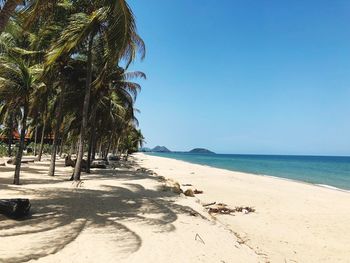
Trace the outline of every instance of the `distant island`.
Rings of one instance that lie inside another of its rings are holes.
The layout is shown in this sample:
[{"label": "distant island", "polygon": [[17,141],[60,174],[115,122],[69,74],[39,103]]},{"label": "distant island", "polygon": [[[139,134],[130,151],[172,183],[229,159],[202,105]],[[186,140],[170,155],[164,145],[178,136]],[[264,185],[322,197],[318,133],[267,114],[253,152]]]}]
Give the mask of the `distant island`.
[{"label": "distant island", "polygon": [[215,153],[207,149],[203,148],[195,148],[190,151],[188,152],[191,153],[204,153],[209,154],[213,154]]},{"label": "distant island", "polygon": [[215,154],[215,153],[207,149],[203,148],[195,148],[187,152],[173,151],[169,150],[167,147],[163,146],[157,146],[153,148],[153,149],[145,147],[140,149],[140,152],[152,152],[169,153],[173,152],[176,153],[193,153],[210,154]]},{"label": "distant island", "polygon": [[162,153],[167,152],[167,153],[171,152],[169,149],[164,146],[158,146],[154,147],[151,151],[152,152],[164,152]]}]

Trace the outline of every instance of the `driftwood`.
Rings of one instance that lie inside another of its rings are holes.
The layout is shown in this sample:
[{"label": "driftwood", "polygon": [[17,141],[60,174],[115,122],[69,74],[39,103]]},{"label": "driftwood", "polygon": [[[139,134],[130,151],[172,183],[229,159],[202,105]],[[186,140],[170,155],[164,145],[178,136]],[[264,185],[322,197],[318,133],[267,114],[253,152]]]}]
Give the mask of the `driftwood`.
[{"label": "driftwood", "polygon": [[235,211],[238,212],[242,212],[247,214],[248,213],[255,212],[255,209],[252,207],[235,207]]},{"label": "driftwood", "polygon": [[[241,212],[245,214],[255,212],[255,209],[252,207],[247,207],[249,206],[244,207],[240,206],[233,208],[235,209],[228,208],[226,204],[220,203],[218,203],[216,207],[212,207],[208,208],[208,213],[211,214],[213,213],[218,214],[230,214],[236,212]],[[209,206],[216,204],[216,202],[214,202],[209,204],[203,205],[204,207]]]},{"label": "driftwood", "polygon": [[94,168],[105,169],[108,167],[104,164],[92,163],[90,166],[90,168]]},{"label": "driftwood", "polygon": [[214,205],[217,203],[215,202],[211,202],[213,203],[203,204],[203,207]]},{"label": "driftwood", "polygon": [[13,218],[20,218],[25,216],[29,213],[31,205],[29,201],[29,199],[0,199],[0,213]]},{"label": "driftwood", "polygon": [[194,192],[194,194],[202,194],[203,192],[204,191],[200,190],[195,189]]},{"label": "driftwood", "polygon": [[[7,161],[7,164],[16,165],[16,158],[14,157],[10,159]],[[22,159],[21,162],[22,163],[26,164],[27,163],[33,162],[34,164],[35,159]]]},{"label": "driftwood", "polygon": [[194,197],[194,193],[192,189],[187,189],[184,193],[185,196]]},{"label": "driftwood", "polygon": [[195,238],[195,240],[200,240],[204,245],[205,243],[203,239],[202,239],[198,233],[196,233]]},{"label": "driftwood", "polygon": [[216,208],[209,208],[209,211],[208,209],[209,214],[213,213],[222,214],[230,214],[236,211],[234,209],[230,209],[225,207],[218,207]]}]

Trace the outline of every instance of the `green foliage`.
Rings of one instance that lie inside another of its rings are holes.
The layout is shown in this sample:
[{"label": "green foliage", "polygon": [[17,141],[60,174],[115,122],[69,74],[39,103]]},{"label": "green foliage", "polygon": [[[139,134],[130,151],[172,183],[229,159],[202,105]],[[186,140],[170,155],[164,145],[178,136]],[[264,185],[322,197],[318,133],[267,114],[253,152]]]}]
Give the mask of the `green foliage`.
[{"label": "green foliage", "polygon": [[[130,153],[138,150],[143,140],[143,136],[137,128],[138,122],[135,116],[135,100],[142,87],[133,79],[147,77],[141,72],[128,72],[129,65],[139,54],[142,60],[145,55],[145,45],[137,32],[134,15],[126,0],[97,0],[93,1],[79,0],[27,0],[25,5],[15,10],[16,14],[11,17],[5,31],[0,34],[0,126],[5,137],[14,134],[18,135],[22,121],[27,120],[26,137],[33,141],[35,136],[37,143],[35,151],[39,152],[41,137],[45,142],[52,141],[54,137],[58,138],[58,144],[63,141],[63,152],[75,152],[79,141],[84,149],[100,147],[105,153],[112,149]],[[50,154],[52,146],[44,144],[43,154]],[[6,145],[1,147],[1,154],[8,154]],[[20,148],[18,143],[13,149],[13,156]],[[33,150],[35,144],[31,143],[24,148]]]},{"label": "green foliage", "polygon": [[0,142],[0,157],[2,157],[7,156],[8,152],[7,151],[7,145]]},{"label": "green foliage", "polygon": [[[44,144],[43,147],[43,154],[50,154],[51,152],[51,145],[49,144]],[[32,143],[28,144],[26,148],[31,150],[32,151],[31,154],[32,156],[34,149],[34,142],[30,142]],[[36,146],[36,153],[38,154],[40,148],[40,144],[37,143]]]}]

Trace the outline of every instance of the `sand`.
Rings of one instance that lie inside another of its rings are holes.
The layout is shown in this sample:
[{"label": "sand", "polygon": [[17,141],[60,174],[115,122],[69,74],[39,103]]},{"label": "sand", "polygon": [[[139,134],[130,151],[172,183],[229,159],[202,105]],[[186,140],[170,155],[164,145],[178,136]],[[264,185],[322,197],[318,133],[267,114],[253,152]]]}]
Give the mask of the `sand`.
[{"label": "sand", "polygon": [[260,258],[249,247],[240,244],[230,230],[212,220],[195,199],[181,196],[165,189],[159,177],[148,172],[136,171],[138,165],[131,163],[129,167],[117,167],[116,169],[104,170],[94,169],[91,175],[82,175],[83,182],[78,187],[67,180],[73,170],[69,167],[63,167],[63,160],[57,160],[56,177],[48,177],[49,158],[42,162],[23,164],[20,187],[11,185],[14,166],[0,167],[0,198],[30,198],[32,205],[32,216],[24,220],[12,220],[0,215],[0,262],[95,262],[259,262]]},{"label": "sand", "polygon": [[[63,166],[63,160],[57,160],[56,177],[48,177],[49,160],[23,165],[21,186],[12,186],[13,166],[0,167],[0,198],[30,198],[32,205],[32,217],[17,221],[0,216],[0,262],[195,262],[350,262],[350,194],[338,191],[301,183],[228,171],[165,158],[136,154],[127,165],[105,170],[94,169],[91,174],[82,176],[83,183],[78,186],[68,181],[73,168]],[[210,216],[202,204],[215,201],[225,203],[231,207],[240,206],[254,206],[256,213]],[[160,175],[177,181],[181,184],[192,184],[194,187],[181,187],[203,190],[203,194],[190,197],[173,193],[165,187]],[[149,168],[158,174],[137,170],[139,166]]]},{"label": "sand", "polygon": [[325,188],[309,184],[269,177],[236,172],[199,165],[171,159],[144,155],[139,154],[138,157],[140,165],[151,169],[164,176],[178,181],[183,184],[193,184],[195,188],[205,191],[203,195],[198,196],[203,203],[215,201],[225,203],[231,207],[240,206],[252,206],[256,208],[256,213],[246,215],[240,214],[233,216],[219,216],[217,220],[233,231],[246,244],[259,254],[264,255],[267,262],[350,262],[350,193]]}]

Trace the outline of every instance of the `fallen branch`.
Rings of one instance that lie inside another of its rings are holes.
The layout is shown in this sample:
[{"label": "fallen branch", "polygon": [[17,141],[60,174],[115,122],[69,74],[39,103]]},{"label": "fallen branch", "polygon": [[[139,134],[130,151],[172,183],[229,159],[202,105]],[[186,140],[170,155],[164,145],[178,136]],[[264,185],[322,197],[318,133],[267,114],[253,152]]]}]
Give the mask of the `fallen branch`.
[{"label": "fallen branch", "polygon": [[234,209],[224,208],[226,207],[222,207],[220,208],[209,208],[208,212],[209,214],[213,213],[222,214],[230,214],[236,211]]},{"label": "fallen branch", "polygon": [[238,212],[242,212],[246,214],[248,213],[255,212],[255,209],[252,207],[235,207],[235,211]]},{"label": "fallen branch", "polygon": [[217,203],[215,202],[211,202],[213,203],[204,204],[201,206],[205,207],[209,206],[214,205]]},{"label": "fallen branch", "polygon": [[[208,208],[208,213],[211,214],[213,213],[218,214],[230,214],[236,212],[241,212],[245,214],[255,212],[255,209],[252,207],[245,206],[247,207],[238,206],[233,209],[228,208],[226,204],[220,203],[219,204],[218,202],[217,207],[212,207]],[[216,202],[205,205],[203,205],[204,207],[208,206],[216,204],[214,203]]]},{"label": "fallen branch", "polygon": [[196,233],[195,240],[197,240],[197,237],[204,245],[205,243],[201,237],[200,237],[198,233]]}]

